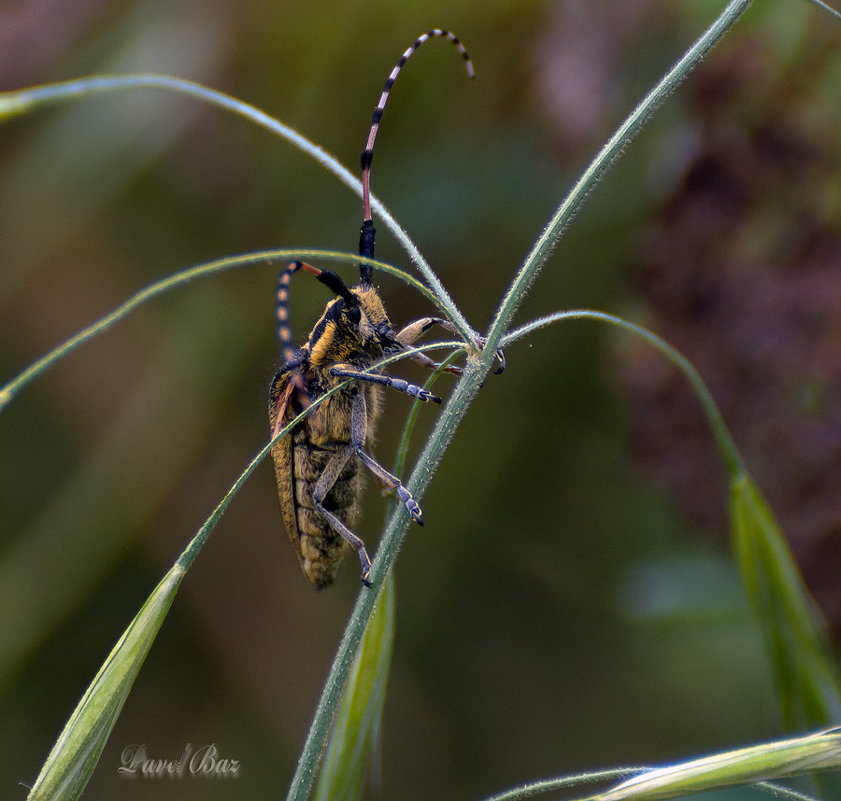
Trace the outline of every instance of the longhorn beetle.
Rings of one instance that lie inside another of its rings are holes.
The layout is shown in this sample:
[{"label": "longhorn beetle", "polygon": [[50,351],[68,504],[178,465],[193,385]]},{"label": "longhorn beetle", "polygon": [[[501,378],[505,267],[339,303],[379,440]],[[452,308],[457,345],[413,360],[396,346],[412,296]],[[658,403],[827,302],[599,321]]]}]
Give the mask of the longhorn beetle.
[{"label": "longhorn beetle", "polygon": [[[272,449],[278,495],[284,524],[305,576],[320,589],[332,584],[345,553],[354,548],[360,558],[363,584],[368,585],[371,562],[362,539],[353,532],[362,480],[361,464],[368,468],[384,487],[396,494],[415,522],[422,525],[422,509],[399,479],[379,464],[368,451],[381,407],[381,387],[389,387],[423,401],[442,402],[439,398],[420,386],[367,369],[387,355],[403,351],[435,324],[454,330],[451,322],[430,316],[411,322],[398,332],[393,329],[372,280],[372,267],[360,262],[360,283],[349,289],[337,274],[294,260],[280,275],[277,293],[278,332],[283,362],[270,387],[269,418],[273,437],[316,398],[349,379],[353,379],[319,405],[290,434],[277,441]],[[370,176],[374,145],[389,92],[403,65],[422,44],[435,36],[449,39],[463,57],[470,78],[474,69],[465,48],[451,32],[435,29],[423,35],[404,51],[389,75],[375,109],[362,158],[363,218],[359,246],[360,256],[373,258],[375,235],[370,206]],[[311,274],[337,296],[329,302],[301,349],[294,349],[288,310],[289,286],[293,275],[300,270]],[[427,367],[436,369],[439,365],[421,353],[411,355]],[[462,374],[459,367],[447,366],[447,371]],[[499,352],[500,372],[505,363]],[[478,336],[475,343],[481,347],[483,340]]]}]

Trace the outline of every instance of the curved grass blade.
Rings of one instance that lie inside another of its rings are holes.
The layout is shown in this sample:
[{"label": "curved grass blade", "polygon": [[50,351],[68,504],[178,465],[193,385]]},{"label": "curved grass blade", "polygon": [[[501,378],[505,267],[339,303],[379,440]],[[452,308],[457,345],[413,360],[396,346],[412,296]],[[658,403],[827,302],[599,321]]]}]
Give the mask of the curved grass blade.
[{"label": "curved grass blade", "polygon": [[617,316],[600,311],[576,309],[551,314],[534,320],[521,326],[505,335],[501,342],[503,347],[534,331],[554,323],[578,320],[592,320],[605,323],[621,329],[642,339],[659,351],[684,375],[696,396],[711,428],[720,452],[731,477],[744,475],[746,471],[742,457],[709,390],[697,370],[686,357],[667,342],[650,330]]},{"label": "curved grass blade", "polygon": [[485,798],[483,801],[519,801],[546,793],[590,783],[613,779],[623,778],[629,775],[637,774],[648,769],[644,767],[628,767],[624,768],[614,768],[556,777],[532,782],[512,788]]},{"label": "curved grass blade", "polygon": [[[140,669],[169,610],[182,580],[232,499],[268,453],[275,441],[288,434],[306,415],[310,414],[331,395],[349,382],[344,382],[318,398],[303,412],[295,418],[255,455],[184,550],[176,562],[150,596],[116,644],[69,719],[40,772],[27,801],[74,801],[79,798],[92,773]],[[390,621],[385,613],[380,644],[388,646],[388,626],[393,627],[393,608]],[[433,343],[416,348],[421,352],[446,345]],[[385,363],[405,358],[407,354],[402,353],[388,358]],[[376,370],[383,363],[371,366]],[[387,676],[387,661],[384,669]]]},{"label": "curved grass blade", "polygon": [[720,753],[690,761],[648,771],[623,782],[609,791],[588,797],[585,801],[655,801],[740,785],[754,784],[771,779],[807,774],[841,767],[841,729],[833,729],[814,734]]},{"label": "curved grass blade", "polygon": [[616,316],[594,311],[576,310],[553,314],[524,325],[502,339],[503,346],[534,330],[555,322],[580,319],[590,319],[611,324],[642,338],[661,352],[683,373],[698,398],[713,431],[730,476],[729,505],[733,546],[745,586],[768,644],[780,692],[783,721],[787,728],[830,725],[841,719],[841,681],[827,641],[824,623],[800,575],[793,557],[773,514],[749,475],[742,458],[706,385],[690,361],[665,341],[650,331]]},{"label": "curved grass blade", "polygon": [[821,0],[808,0],[806,1],[816,6],[822,10],[828,13],[836,18],[836,21],[841,21],[841,13],[840,13],[826,3]]},{"label": "curved grass blade", "polygon": [[540,270],[549,258],[554,248],[590,193],[618,159],[654,113],[750,6],[752,0],[730,0],[714,21],[630,113],[593,159],[556,210],[515,275],[511,285],[499,306],[487,335],[487,344],[482,357],[484,365],[488,366],[519,305],[529,291]]},{"label": "curved grass blade", "polygon": [[75,801],[81,794],[90,778],[133,684],[169,609],[186,571],[179,560],[171,569],[150,596],[115,646],[74,711],[54,746],[28,796],[28,801]]},{"label": "curved grass blade", "polygon": [[[232,499],[270,450],[273,440],[258,452],[235,482],[147,600],[114,647],[80,701],[52,749],[28,796],[29,801],[76,801],[90,778],[136,678],[172,603],[182,580]],[[280,432],[275,439],[285,436],[302,418],[327,397],[326,393]]]},{"label": "curved grass blade", "polygon": [[107,330],[146,302],[175,288],[198,278],[246,266],[259,265],[293,259],[303,259],[337,261],[355,265],[362,261],[369,263],[380,271],[398,278],[422,294],[446,314],[437,297],[424,285],[412,276],[391,265],[356,255],[341,252],[306,249],[278,249],[247,254],[215,260],[171,275],[142,289],[105,316],[83,329],[37,360],[0,388],[0,411],[24,387],[59,360],[95,336]]},{"label": "curved grass blade", "polygon": [[395,605],[395,594],[393,573],[388,575],[370,621],[352,665],[314,797],[318,801],[355,801],[361,797],[368,767],[376,758],[379,728],[384,705],[394,637]]},{"label": "curved grass blade", "polygon": [[784,537],[767,503],[748,474],[734,478],[731,484],[730,511],[733,543],[744,582],[755,610],[764,628],[779,685],[783,721],[787,728],[818,724],[825,725],[841,720],[841,682],[830,653],[820,615],[800,575]]},{"label": "curved grass blade", "polygon": [[[195,82],[170,76],[151,74],[101,75],[0,93],[0,123],[10,118],[26,113],[44,105],[81,99],[105,92],[144,89],[160,89],[185,94],[240,116],[284,139],[305,153],[334,175],[361,198],[362,194],[362,182],[332,155],[285,124],[254,106],[224,93],[209,88]],[[413,241],[380,201],[372,193],[371,198],[372,208],[401,245],[423,276],[449,318],[468,342],[472,342],[470,326],[438,278]]]}]

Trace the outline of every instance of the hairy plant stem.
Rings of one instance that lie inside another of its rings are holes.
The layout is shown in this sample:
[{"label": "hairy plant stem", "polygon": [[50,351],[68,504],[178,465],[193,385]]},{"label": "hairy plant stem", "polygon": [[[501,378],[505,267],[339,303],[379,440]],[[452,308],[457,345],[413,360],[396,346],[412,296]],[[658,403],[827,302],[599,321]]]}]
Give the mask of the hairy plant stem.
[{"label": "hairy plant stem", "polygon": [[[335,657],[292,780],[286,801],[305,801],[309,796],[334,717],[340,702],[351,664],[382,587],[385,575],[390,568],[406,536],[410,523],[408,515],[401,505],[390,517],[373,561],[371,576],[372,586],[361,590]],[[415,497],[421,497],[463,417],[482,385],[487,373],[476,359],[470,359],[462,376],[440,415],[407,486]]]},{"label": "hairy plant stem", "polygon": [[590,193],[657,109],[748,8],[752,0],[731,0],[722,13],[635,108],[595,157],[559,206],[518,271],[498,310],[487,336],[487,347],[483,356],[483,363],[490,365],[494,352],[507,329],[516,310],[562,235]]},{"label": "hairy plant stem", "polygon": [[[557,242],[591,191],[654,112],[750,5],[751,0],[731,0],[722,13],[634,110],[598,154],[558,208],[517,273],[499,308],[489,331],[486,345],[478,360],[470,355],[464,374],[442,412],[408,483],[408,489],[420,499],[458,426],[492,366],[498,345],[519,305]],[[373,610],[386,572],[390,567],[406,535],[410,519],[404,509],[399,508],[389,520],[376,555],[371,575],[373,586],[361,590],[330,671],[287,795],[287,801],[305,801],[309,796],[353,659]]]}]

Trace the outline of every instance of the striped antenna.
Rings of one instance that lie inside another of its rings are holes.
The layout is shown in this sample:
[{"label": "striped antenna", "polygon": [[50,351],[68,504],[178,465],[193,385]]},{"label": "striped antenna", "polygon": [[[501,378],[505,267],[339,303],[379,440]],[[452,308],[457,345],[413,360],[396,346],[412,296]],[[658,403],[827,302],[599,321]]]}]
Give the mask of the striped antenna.
[{"label": "striped antenna", "polygon": [[349,290],[339,275],[329,270],[324,270],[297,260],[290,263],[284,271],[279,275],[276,297],[276,312],[278,327],[278,336],[281,346],[282,357],[287,364],[294,361],[296,353],[292,331],[289,321],[289,287],[293,276],[298,270],[303,270],[309,273],[326,286],[335,294],[343,298],[348,307],[356,305],[359,301]]},{"label": "striped antenna", "polygon": [[303,267],[303,262],[293,260],[279,276],[276,297],[276,314],[278,326],[277,332],[281,348],[281,355],[284,362],[289,363],[294,361],[296,353],[293,334],[289,321],[289,288],[293,274]]},{"label": "striped antenna", "polygon": [[[447,30],[433,29],[417,38],[403,53],[395,65],[387,79],[378,102],[374,110],[366,144],[361,156],[363,195],[363,223],[360,235],[359,254],[373,259],[375,235],[372,219],[370,200],[370,178],[373,150],[383,113],[392,87],[404,64],[421,45],[431,38],[442,37],[450,40],[458,50],[465,62],[468,75],[472,80],[474,76],[473,65],[466,50],[458,38]],[[369,265],[359,264],[360,276],[362,284],[370,284],[372,269]]]}]

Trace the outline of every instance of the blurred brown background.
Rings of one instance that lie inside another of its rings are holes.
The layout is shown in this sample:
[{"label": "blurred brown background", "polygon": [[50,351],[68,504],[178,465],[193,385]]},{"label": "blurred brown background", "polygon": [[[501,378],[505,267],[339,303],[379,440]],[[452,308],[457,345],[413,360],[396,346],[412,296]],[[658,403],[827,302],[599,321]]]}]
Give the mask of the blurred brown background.
[{"label": "blurred brown background", "polygon": [[[488,380],[423,502],[427,526],[412,533],[397,565],[397,639],[382,737],[381,794],[395,799],[476,798],[529,779],[605,766],[667,759],[778,735],[778,713],[766,657],[727,551],[724,471],[696,402],[658,357],[592,323],[550,329],[510,348],[505,375]],[[355,168],[373,108],[391,65],[417,34],[439,25],[464,39],[478,70],[470,84],[449,44],[429,43],[400,76],[380,134],[373,186],[415,239],[475,328],[484,329],[514,270],[573,180],[632,106],[723,6],[723,2],[423,2],[295,2],[44,0],[0,6],[0,89],[10,89],[94,73],[159,72],[197,80],[265,108]],[[520,321],[563,308],[598,307],[644,322],[685,351],[708,381],[751,467],[785,526],[812,588],[836,629],[841,625],[840,548],[841,332],[840,27],[802,1],[779,0],[755,7],[661,111],[587,203],[518,315]],[[273,314],[276,269],[263,265],[200,281],[156,300],[49,371],[0,414],[0,780],[5,798],[22,797],[83,690],[149,592],[267,436],[266,392],[277,358]],[[362,208],[356,197],[301,153],[242,121],[179,96],[136,90],[45,110],[0,126],[0,363],[4,380],[154,279],[226,255],[286,245],[355,250]],[[268,463],[237,497],[183,586],[85,795],[90,799],[269,799],[283,795],[357,587],[356,565],[347,565],[335,589],[318,594],[302,579],[283,532]],[[137,742],[162,759],[211,743],[243,766],[239,780],[129,781],[117,775],[122,749]],[[320,286],[300,279],[293,292],[293,322],[301,337],[326,299]],[[408,289],[383,276],[381,288],[397,324],[430,311]],[[390,396],[377,454],[389,465],[409,402]],[[373,548],[385,505],[370,486],[360,531]],[[378,256],[406,265],[402,252],[381,229]]]}]

